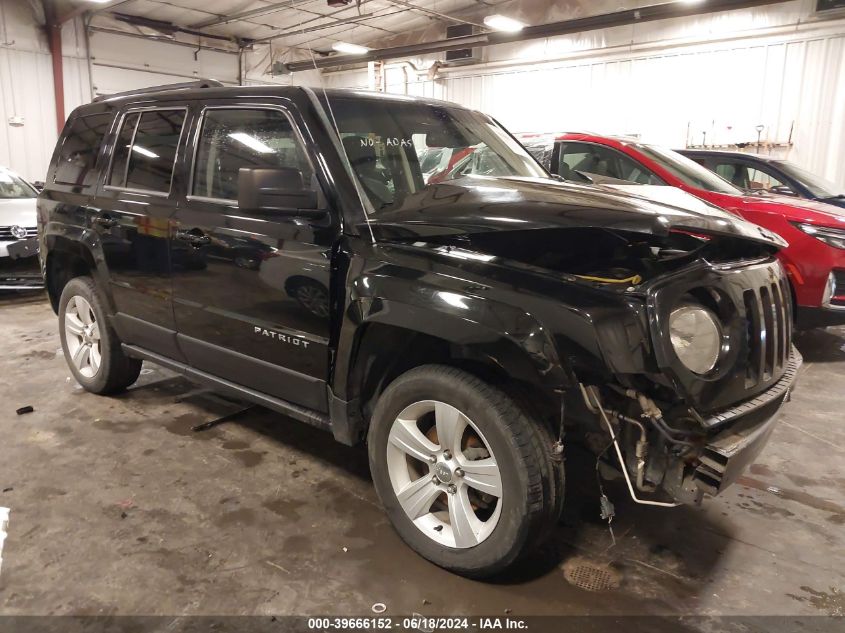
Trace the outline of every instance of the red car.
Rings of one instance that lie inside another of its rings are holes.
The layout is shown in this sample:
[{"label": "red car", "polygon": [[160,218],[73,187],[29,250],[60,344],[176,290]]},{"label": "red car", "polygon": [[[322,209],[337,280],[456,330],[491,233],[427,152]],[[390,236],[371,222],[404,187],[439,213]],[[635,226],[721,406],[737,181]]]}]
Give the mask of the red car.
[{"label": "red car", "polygon": [[625,180],[641,184],[673,186],[768,229],[784,238],[789,244],[779,255],[792,284],[798,325],[804,328],[845,324],[845,210],[831,205],[790,197],[766,194],[749,195],[702,166],[676,152],[636,140],[583,133],[567,133],[558,135],[524,134],[519,139],[551,172],[569,180],[592,182],[592,176]]}]

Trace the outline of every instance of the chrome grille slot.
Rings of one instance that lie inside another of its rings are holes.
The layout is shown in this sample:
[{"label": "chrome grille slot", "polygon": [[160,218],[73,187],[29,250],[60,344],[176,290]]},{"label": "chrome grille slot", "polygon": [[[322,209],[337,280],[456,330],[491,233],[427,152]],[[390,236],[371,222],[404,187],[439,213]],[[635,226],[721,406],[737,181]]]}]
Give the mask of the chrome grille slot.
[{"label": "chrome grille slot", "polygon": [[771,296],[771,287],[765,286],[760,289],[759,297],[761,313],[763,318],[764,336],[764,346],[765,352],[763,360],[763,376],[764,380],[768,380],[773,375],[778,344],[778,333],[775,328],[774,307]]},{"label": "chrome grille slot", "polygon": [[37,236],[37,227],[24,227],[26,230],[26,234],[25,238],[20,238],[13,235],[11,226],[0,226],[0,241],[16,241],[20,239],[32,238]]},{"label": "chrome grille slot", "polygon": [[745,386],[749,388],[766,381],[781,373],[788,363],[791,345],[791,295],[784,279],[757,288],[744,290],[743,299],[747,322],[748,359]]},{"label": "chrome grille slot", "polygon": [[745,383],[747,388],[756,385],[761,380],[763,365],[763,358],[765,354],[765,333],[761,316],[758,295],[754,290],[744,290],[743,295],[747,322],[746,327],[748,346],[748,358]]}]

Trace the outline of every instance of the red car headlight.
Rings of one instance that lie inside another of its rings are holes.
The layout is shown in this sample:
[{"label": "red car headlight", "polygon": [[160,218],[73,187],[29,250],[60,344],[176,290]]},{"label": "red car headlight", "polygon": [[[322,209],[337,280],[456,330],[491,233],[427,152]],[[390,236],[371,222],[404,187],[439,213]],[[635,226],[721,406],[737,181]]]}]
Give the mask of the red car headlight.
[{"label": "red car headlight", "polygon": [[841,229],[805,223],[794,223],[794,226],[805,233],[835,248],[841,249],[845,250],[845,229]]}]

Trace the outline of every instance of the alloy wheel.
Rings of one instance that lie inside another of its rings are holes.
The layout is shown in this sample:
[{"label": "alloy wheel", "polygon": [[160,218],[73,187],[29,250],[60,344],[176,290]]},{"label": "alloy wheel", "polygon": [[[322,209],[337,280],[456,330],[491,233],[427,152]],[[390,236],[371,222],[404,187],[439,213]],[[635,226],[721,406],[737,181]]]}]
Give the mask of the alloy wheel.
[{"label": "alloy wheel", "polygon": [[91,305],[85,298],[75,295],[69,300],[65,308],[64,321],[66,345],[70,360],[82,376],[89,378],[94,377],[99,370],[102,361],[99,325]]},{"label": "alloy wheel", "polygon": [[502,480],[499,466],[489,444],[475,424],[457,408],[439,401],[427,400],[408,405],[394,421],[389,433],[387,448],[387,469],[393,490],[402,508],[417,528],[427,536],[440,544],[455,548],[468,548],[476,546],[490,536],[498,523],[502,507]]}]

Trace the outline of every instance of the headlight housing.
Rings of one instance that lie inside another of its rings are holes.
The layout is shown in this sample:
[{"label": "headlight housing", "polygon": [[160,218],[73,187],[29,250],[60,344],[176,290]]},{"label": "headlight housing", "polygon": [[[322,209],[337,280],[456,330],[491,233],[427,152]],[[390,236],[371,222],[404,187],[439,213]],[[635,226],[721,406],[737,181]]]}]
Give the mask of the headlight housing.
[{"label": "headlight housing", "polygon": [[701,305],[686,303],[676,307],[669,315],[669,330],[671,343],[677,357],[686,368],[699,375],[706,374],[713,370],[721,354],[723,332],[721,323],[714,313]]},{"label": "headlight housing", "polygon": [[841,249],[845,250],[845,229],[840,229],[805,223],[793,223],[797,228],[807,234],[835,248]]}]

